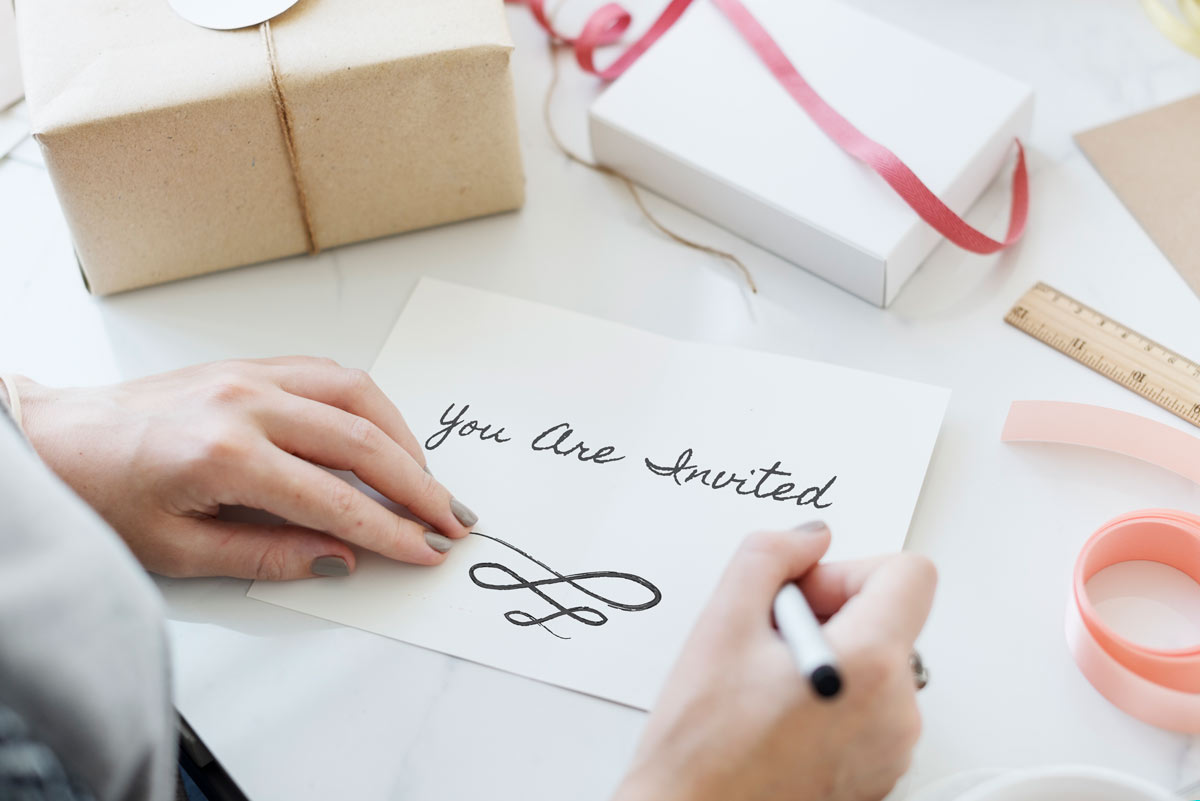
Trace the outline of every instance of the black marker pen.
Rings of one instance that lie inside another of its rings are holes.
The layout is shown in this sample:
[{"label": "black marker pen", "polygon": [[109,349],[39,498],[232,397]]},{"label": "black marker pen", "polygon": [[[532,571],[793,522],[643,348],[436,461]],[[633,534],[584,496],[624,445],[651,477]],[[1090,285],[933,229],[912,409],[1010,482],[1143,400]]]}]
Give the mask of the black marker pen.
[{"label": "black marker pen", "polygon": [[793,583],[789,582],[777,593],[773,606],[777,628],[790,650],[800,672],[809,678],[814,691],[819,697],[830,698],[837,696],[843,685],[835,656],[823,636],[820,624],[800,589]]}]

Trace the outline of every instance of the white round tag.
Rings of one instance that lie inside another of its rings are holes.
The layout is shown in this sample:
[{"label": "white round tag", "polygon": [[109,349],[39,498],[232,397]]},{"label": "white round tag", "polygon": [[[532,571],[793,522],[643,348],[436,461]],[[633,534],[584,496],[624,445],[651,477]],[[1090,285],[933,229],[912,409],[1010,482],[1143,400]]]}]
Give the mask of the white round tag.
[{"label": "white round tag", "polygon": [[282,13],[296,4],[300,0],[167,0],[173,10],[185,19],[199,26],[220,30],[229,30],[257,25]]}]

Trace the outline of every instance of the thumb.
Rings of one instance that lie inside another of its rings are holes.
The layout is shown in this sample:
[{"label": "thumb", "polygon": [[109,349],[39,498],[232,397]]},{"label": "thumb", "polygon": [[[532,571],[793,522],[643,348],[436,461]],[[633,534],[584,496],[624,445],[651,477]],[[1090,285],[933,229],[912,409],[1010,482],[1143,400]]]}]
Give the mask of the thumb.
[{"label": "thumb", "polygon": [[194,552],[189,562],[196,570],[195,575],[217,575],[248,579],[274,580],[289,580],[324,575],[328,576],[347,575],[353,571],[356,563],[353,551],[347,544],[329,535],[310,529],[288,524],[271,525],[215,520],[196,520],[184,534],[183,540]]},{"label": "thumb", "polygon": [[828,549],[831,537],[828,527],[822,522],[814,521],[790,531],[755,533],[746,538],[732,559],[713,597],[713,605],[722,607],[741,619],[769,622],[771,607],[775,596],[783,585],[802,576],[816,565]]}]

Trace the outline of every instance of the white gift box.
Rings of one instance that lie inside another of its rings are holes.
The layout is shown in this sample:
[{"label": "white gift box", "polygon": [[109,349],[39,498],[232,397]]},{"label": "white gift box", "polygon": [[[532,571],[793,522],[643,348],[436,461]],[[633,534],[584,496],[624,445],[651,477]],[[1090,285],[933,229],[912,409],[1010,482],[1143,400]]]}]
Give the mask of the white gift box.
[{"label": "white gift box", "polygon": [[[876,305],[887,306],[941,238],[876,174],[828,139],[780,85],[726,17],[709,0],[696,0],[680,20],[591,106],[590,133],[595,160]],[[896,154],[956,213],[964,213],[1013,155],[1013,138],[1026,136],[1032,120],[1033,90],[1005,75],[832,0],[742,0],[816,91],[851,123]],[[1001,238],[1005,222],[993,220],[990,235]]]}]

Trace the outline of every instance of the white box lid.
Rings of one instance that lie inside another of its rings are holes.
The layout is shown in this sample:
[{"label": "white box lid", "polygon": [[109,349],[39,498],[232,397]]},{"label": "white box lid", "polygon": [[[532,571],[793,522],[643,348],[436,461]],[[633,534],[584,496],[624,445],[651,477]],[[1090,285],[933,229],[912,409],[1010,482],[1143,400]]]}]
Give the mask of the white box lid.
[{"label": "white box lid", "polygon": [[[592,105],[592,117],[827,233],[883,261],[915,226],[924,224],[879,176],[849,155],[823,134],[777,81],[725,16],[708,0],[696,0],[675,25]],[[856,127],[897,154],[935,193],[942,194],[1032,94],[1030,88],[994,70],[932,44],[833,0],[742,0],[816,91]]]}]

